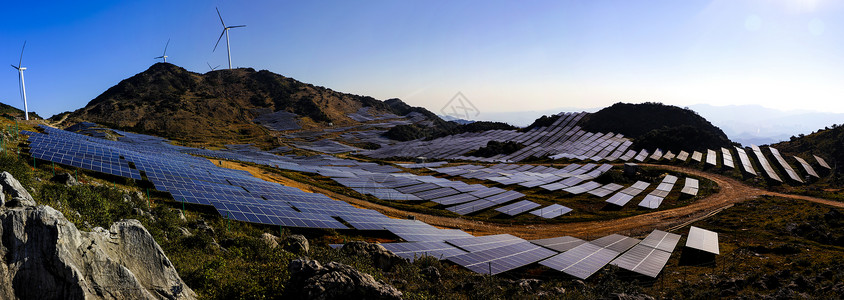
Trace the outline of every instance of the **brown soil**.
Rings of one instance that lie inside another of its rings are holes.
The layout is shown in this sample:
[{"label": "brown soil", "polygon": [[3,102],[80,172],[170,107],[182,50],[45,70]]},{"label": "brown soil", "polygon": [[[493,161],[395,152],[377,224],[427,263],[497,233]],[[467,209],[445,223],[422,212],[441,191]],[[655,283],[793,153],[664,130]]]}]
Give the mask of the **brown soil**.
[{"label": "brown soil", "polygon": [[643,234],[656,229],[666,229],[704,217],[714,211],[728,207],[734,204],[765,195],[803,200],[843,208],[844,203],[813,197],[772,192],[749,186],[735,179],[720,175],[708,173],[699,170],[675,166],[643,164],[642,165],[684,173],[706,178],[713,181],[720,187],[720,191],[686,206],[612,220],[559,224],[533,224],[529,225],[503,224],[407,212],[398,209],[343,195],[321,188],[292,180],[277,174],[242,164],[223,161],[221,166],[234,169],[245,170],[257,177],[265,180],[299,188],[308,192],[322,193],[334,199],[344,201],[359,207],[376,210],[388,216],[402,218],[412,215],[417,219],[438,227],[457,228],[478,235],[498,234],[507,233],[526,239],[535,239],[555,237],[568,235],[583,238],[621,233],[633,236]]}]

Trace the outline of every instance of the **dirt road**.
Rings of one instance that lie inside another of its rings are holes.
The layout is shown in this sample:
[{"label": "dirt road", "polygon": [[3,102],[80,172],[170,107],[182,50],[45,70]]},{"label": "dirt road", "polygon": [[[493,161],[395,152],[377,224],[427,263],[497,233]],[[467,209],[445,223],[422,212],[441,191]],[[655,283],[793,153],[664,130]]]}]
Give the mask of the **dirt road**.
[{"label": "dirt road", "polygon": [[583,238],[588,238],[616,233],[622,233],[628,235],[636,235],[658,229],[664,229],[699,218],[719,209],[760,196],[768,195],[803,200],[843,208],[844,203],[806,196],[776,193],[749,186],[737,180],[724,176],[676,166],[643,164],[642,165],[684,173],[706,178],[715,182],[720,187],[720,191],[686,206],[612,220],[559,224],[543,224],[521,225],[502,224],[406,212],[398,209],[343,195],[321,188],[292,180],[283,176],[253,167],[231,162],[222,162],[224,167],[249,171],[256,177],[313,192],[321,193],[335,199],[345,201],[362,208],[372,209],[393,217],[403,218],[412,215],[417,219],[438,227],[462,229],[475,235],[482,235],[508,233],[526,239],[538,239],[568,235]]}]

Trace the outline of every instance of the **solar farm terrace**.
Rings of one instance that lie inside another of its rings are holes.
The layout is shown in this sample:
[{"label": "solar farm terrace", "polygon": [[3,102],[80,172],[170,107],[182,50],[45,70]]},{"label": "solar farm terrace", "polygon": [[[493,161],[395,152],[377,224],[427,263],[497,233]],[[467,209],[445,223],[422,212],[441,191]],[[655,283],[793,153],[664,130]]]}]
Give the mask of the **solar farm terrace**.
[{"label": "solar farm terrace", "polygon": [[[600,184],[594,180],[615,167],[611,162],[677,160],[704,161],[704,153],[696,151],[678,153],[629,149],[633,142],[619,135],[586,133],[574,125],[583,114],[563,114],[554,124],[524,132],[495,131],[446,137],[440,140],[399,143],[386,149],[364,152],[367,156],[426,156],[502,163],[488,165],[462,164],[450,166],[445,162],[397,164],[406,169],[424,169],[445,175],[493,182],[507,189],[431,176],[417,175],[392,166],[322,155],[308,156],[280,155],[247,146],[231,146],[222,151],[176,146],[161,138],[113,130],[122,137],[116,142],[41,125],[42,132],[27,132],[31,155],[37,159],[138,180],[149,180],[158,191],[169,193],[176,202],[213,206],[223,218],[254,223],[290,227],[372,231],[388,231],[405,242],[381,244],[399,256],[412,260],[424,256],[447,260],[478,273],[497,274],[536,263],[584,280],[608,264],[656,278],[673,252],[681,236],[656,229],[642,240],[615,234],[588,241],[568,236],[537,240],[527,240],[507,234],[476,236],[458,229],[441,229],[417,220],[391,218],[375,210],[363,209],[318,193],[313,193],[256,178],[247,172],[219,167],[203,156],[263,165],[281,169],[322,175],[349,189],[386,201],[433,202],[458,215],[467,215],[490,209],[509,217],[528,213],[538,219],[563,218],[574,209],[558,204],[544,205],[525,199],[525,194],[512,189],[525,188],[602,198],[609,204],[623,207],[633,198],[654,186],[638,205],[643,209],[657,209],[671,191],[694,196],[700,190],[698,179],[666,175],[656,182],[639,181],[629,185],[613,183]],[[516,138],[530,146],[510,155],[490,158],[461,156],[492,139]],[[573,163],[560,167],[508,163],[537,155],[583,160],[583,164]],[[320,140],[300,146],[316,151],[338,153],[351,150],[334,141]],[[717,164],[717,153],[722,153],[723,167],[733,167],[731,149],[706,150],[706,164]],[[698,248],[717,249],[717,233],[695,233],[703,238],[691,242]],[[751,157],[741,148],[735,148],[741,165],[752,171]],[[769,148],[777,157],[776,162],[789,167],[789,178],[800,180],[799,176],[773,148]],[[811,165],[798,157],[804,172],[817,176]],[[766,172],[771,167],[763,155],[755,154]],[[761,153],[761,149],[753,146],[754,153]],[[286,152],[286,147],[273,152]],[[446,144],[459,146],[438,147]]]}]

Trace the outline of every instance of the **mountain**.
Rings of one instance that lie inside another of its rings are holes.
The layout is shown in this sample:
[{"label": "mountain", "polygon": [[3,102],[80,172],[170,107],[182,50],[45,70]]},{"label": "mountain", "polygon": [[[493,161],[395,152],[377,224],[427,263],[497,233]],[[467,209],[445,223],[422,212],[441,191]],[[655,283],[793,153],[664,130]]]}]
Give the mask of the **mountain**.
[{"label": "mountain", "polygon": [[611,132],[620,133],[632,139],[636,147],[650,150],[659,149],[671,151],[713,149],[732,146],[731,142],[723,131],[692,110],[656,103],[631,104],[623,103],[617,103],[597,112],[588,115],[581,120],[580,125],[584,130],[594,132]]},{"label": "mountain", "polygon": [[786,111],[768,108],[758,105],[741,105],[715,106],[702,104],[688,106],[689,107],[723,130],[731,140],[746,145],[754,144],[759,145],[776,143],[782,141],[788,141],[791,136],[796,136],[800,134],[807,134],[817,129],[834,124],[844,123],[844,114],[801,110]]},{"label": "mountain", "polygon": [[[416,111],[430,119],[438,119],[436,115],[424,109],[411,107],[398,99],[380,101],[371,97],[342,93],[323,87],[305,83],[264,70],[259,71],[249,68],[213,71],[201,75],[168,63],[156,63],[147,70],[122,81],[104,92],[79,110],[54,116],[51,120],[55,122],[62,120],[68,123],[83,121],[95,122],[109,127],[160,136],[175,140],[190,142],[205,142],[216,141],[241,143],[274,140],[269,130],[257,122],[294,123],[288,129],[319,129],[331,126],[347,126],[361,123],[349,116],[353,114],[372,116],[394,117]],[[364,117],[362,121],[371,120]]]}]

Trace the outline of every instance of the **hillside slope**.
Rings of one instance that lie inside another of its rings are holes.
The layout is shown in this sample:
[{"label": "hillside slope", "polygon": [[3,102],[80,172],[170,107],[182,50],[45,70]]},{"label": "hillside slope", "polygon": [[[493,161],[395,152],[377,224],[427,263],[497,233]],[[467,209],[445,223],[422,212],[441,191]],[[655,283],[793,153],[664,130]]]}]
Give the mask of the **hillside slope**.
[{"label": "hillside slope", "polygon": [[[792,136],[790,140],[770,145],[786,155],[796,155],[808,160],[813,164],[812,155],[817,155],[825,160],[829,166],[838,171],[842,171],[844,168],[839,162],[844,161],[844,126],[836,125],[819,130],[808,135]],[[844,178],[835,178],[837,183],[841,183]]]},{"label": "hillside slope", "polygon": [[729,147],[732,143],[723,131],[693,111],[659,103],[630,104],[626,103],[617,103],[595,113],[587,115],[580,123],[584,130],[594,132],[610,132],[621,133],[634,140],[635,147],[652,150],[658,149],[674,151],[687,150],[714,149],[722,147]]},{"label": "hillside slope", "polygon": [[[194,73],[168,63],[156,63],[147,70],[122,81],[92,100],[83,108],[68,114],[66,122],[89,121],[120,129],[143,133],[148,133],[176,140],[192,142],[223,141],[248,142],[270,138],[267,130],[253,121],[260,116],[282,111],[299,115],[298,121],[303,129],[318,129],[330,125],[350,125],[359,123],[348,117],[363,107],[370,107],[368,113],[376,115],[396,113],[400,110],[412,110],[398,99],[387,103],[368,97],[337,92],[330,89],[305,83],[264,70],[258,71],[248,68],[215,71],[203,74]],[[65,114],[53,116],[55,122]],[[428,111],[429,116],[436,116]]]}]

